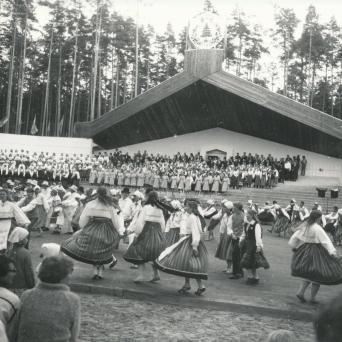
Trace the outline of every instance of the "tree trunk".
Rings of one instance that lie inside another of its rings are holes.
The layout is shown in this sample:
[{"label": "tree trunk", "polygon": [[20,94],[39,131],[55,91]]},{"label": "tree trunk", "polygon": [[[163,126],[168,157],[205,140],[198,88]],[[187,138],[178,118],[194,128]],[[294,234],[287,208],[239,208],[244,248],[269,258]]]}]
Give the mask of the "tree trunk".
[{"label": "tree trunk", "polygon": [[7,94],[6,109],[6,113],[7,121],[5,127],[5,133],[9,133],[10,124],[11,110],[12,91],[13,75],[14,66],[15,50],[16,41],[17,19],[17,14],[18,0],[17,0],[15,6],[15,12],[13,22],[12,46],[9,74],[8,89]]},{"label": "tree trunk", "polygon": [[71,95],[71,100],[69,118],[69,137],[73,137],[73,131],[74,113],[74,106],[75,86],[75,78],[76,72],[77,56],[78,36],[78,25],[79,21],[77,18],[75,37],[74,53],[73,70],[72,84]]},{"label": "tree trunk", "polygon": [[120,69],[119,64],[119,58],[117,58],[117,64],[116,81],[115,98],[115,108],[117,108],[119,104],[119,67]]},{"label": "tree trunk", "polygon": [[48,109],[49,89],[50,76],[51,64],[52,49],[53,43],[53,25],[51,31],[51,36],[49,53],[48,66],[47,77],[46,86],[45,101],[43,115],[43,120],[41,130],[41,135],[44,136],[44,131]]},{"label": "tree trunk", "polygon": [[328,66],[326,63],[325,78],[325,82],[323,90],[322,111],[323,113],[325,110],[325,99],[326,93],[327,77],[327,70]]},{"label": "tree trunk", "polygon": [[97,116],[98,118],[101,117],[101,97],[102,85],[101,68],[101,55],[99,55],[99,71],[98,88],[98,114]]}]

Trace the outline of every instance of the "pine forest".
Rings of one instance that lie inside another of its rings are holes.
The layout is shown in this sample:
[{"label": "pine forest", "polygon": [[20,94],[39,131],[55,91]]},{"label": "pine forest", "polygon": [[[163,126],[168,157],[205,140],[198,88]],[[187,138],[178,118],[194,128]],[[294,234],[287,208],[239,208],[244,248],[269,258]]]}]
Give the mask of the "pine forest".
[{"label": "pine forest", "polygon": [[[109,0],[88,0],[87,4],[92,13],[83,13],[83,0],[39,0],[39,6],[43,6],[50,15],[46,25],[37,30],[36,4],[31,0],[0,0],[0,133],[35,134],[46,136],[73,136],[75,122],[92,121],[182,71],[185,51],[188,45],[186,22],[180,34],[176,36],[171,23],[165,23],[165,34],[158,35],[152,25],[140,26],[134,10],[131,17],[121,15]],[[251,23],[241,7],[237,6],[230,9],[226,40],[220,48],[225,48],[224,70],[333,116],[342,119],[342,43],[341,28],[333,16],[328,23],[321,22],[319,14],[313,6],[308,7],[305,22],[301,22],[292,8],[274,8],[274,27],[266,31],[261,24]],[[205,0],[201,10],[216,12],[209,0]],[[294,30],[300,30],[299,38],[295,37]],[[207,27],[202,35],[211,35]],[[270,56],[271,47],[278,54]]]}]

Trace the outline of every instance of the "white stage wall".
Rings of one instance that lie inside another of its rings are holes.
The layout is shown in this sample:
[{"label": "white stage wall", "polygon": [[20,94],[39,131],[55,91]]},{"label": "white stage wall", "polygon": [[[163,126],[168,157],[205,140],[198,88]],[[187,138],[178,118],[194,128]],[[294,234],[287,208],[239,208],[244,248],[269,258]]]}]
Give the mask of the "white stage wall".
[{"label": "white stage wall", "polygon": [[0,150],[7,150],[8,153],[11,150],[15,151],[16,149],[20,153],[21,150],[29,151],[30,153],[36,152],[39,154],[42,152],[51,154],[55,153],[57,156],[61,154],[78,155],[82,154],[84,156],[92,154],[92,146],[93,144],[92,139],[78,138],[54,137],[45,137],[29,135],[0,134]]},{"label": "white stage wall", "polygon": [[[289,153],[290,157],[300,155],[306,157],[308,161],[306,174],[311,176],[336,177],[342,177],[342,160],[322,155],[297,148],[272,142],[265,140],[219,128],[216,128],[189,134],[153,141],[123,147],[119,149],[124,153],[135,154],[139,149],[142,153],[145,149],[149,153],[155,154],[159,153],[173,156],[178,151],[182,153],[186,152],[187,154],[200,152],[204,157],[207,151],[218,149],[227,152],[227,157],[234,155],[238,152],[241,156],[243,152],[250,153],[254,156],[255,153],[266,156],[270,153],[274,157],[280,158],[285,157]],[[115,150],[110,150],[107,152],[112,152]],[[323,168],[323,172],[318,170]]]}]

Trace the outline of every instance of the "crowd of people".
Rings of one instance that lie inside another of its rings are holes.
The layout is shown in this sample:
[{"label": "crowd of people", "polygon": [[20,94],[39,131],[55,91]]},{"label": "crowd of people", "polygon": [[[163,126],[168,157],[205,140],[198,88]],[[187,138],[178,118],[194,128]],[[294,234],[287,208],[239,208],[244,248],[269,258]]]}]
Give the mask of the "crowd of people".
[{"label": "crowd of people", "polygon": [[[274,214],[275,222],[271,230],[278,233],[277,226],[284,215],[287,219],[288,230],[292,235],[289,243],[293,251],[291,269],[292,275],[301,279],[300,289],[297,296],[300,301],[306,301],[305,292],[311,282],[312,286],[309,302],[317,304],[316,295],[321,285],[336,285],[342,283],[342,267],[338,253],[323,228],[330,223],[335,227],[334,234],[341,229],[342,220],[337,216],[342,215],[341,210],[324,217],[320,207],[316,206],[309,211],[302,201],[298,207],[293,198],[287,208],[280,208],[277,203],[267,204],[261,209],[250,200],[245,209],[242,203],[223,199],[218,208],[213,200],[208,200],[206,208],[197,198],[189,198],[184,201],[161,199],[151,187],[143,193],[136,189],[132,194],[127,186],[124,190],[100,188],[84,191],[73,185],[66,191],[62,199],[57,195],[60,190],[46,185],[43,190],[32,184],[27,184],[26,196],[17,203],[13,202],[11,193],[6,189],[0,189],[0,227],[2,234],[0,238],[0,299],[2,307],[0,320],[3,325],[3,337],[7,333],[11,341],[38,341],[53,340],[54,334],[62,334],[66,341],[77,341],[80,324],[80,305],[78,297],[71,293],[67,285],[74,269],[72,259],[92,265],[93,269],[93,280],[102,281],[104,265],[114,268],[116,264],[115,249],[119,248],[120,241],[129,245],[123,258],[139,271],[134,281],[139,284],[146,280],[145,263],[152,263],[153,273],[150,282],[161,282],[160,271],[184,278],[184,285],[178,291],[181,295],[191,290],[191,279],[195,279],[198,287],[194,294],[201,296],[206,290],[202,280],[207,280],[209,259],[204,240],[212,240],[215,227],[219,226],[220,237],[215,256],[225,262],[231,280],[243,279],[245,269],[247,273],[246,286],[254,286],[259,283],[258,268],[270,268],[264,252],[262,220]],[[51,209],[54,214],[56,208],[61,208],[54,217],[52,232],[56,232],[57,222],[61,212],[68,208],[66,216],[70,221],[70,236],[59,245],[45,243],[42,248],[44,259],[37,269],[39,281],[36,285],[29,249],[30,235],[38,221],[45,222]],[[41,196],[43,210],[37,210],[37,200]],[[297,211],[302,224],[293,225]],[[320,335],[325,336],[324,327],[320,326]],[[45,324],[48,320],[53,320],[54,324]],[[48,294],[54,291],[54,297]],[[329,323],[321,318],[322,322]]]},{"label": "crowd of people", "polygon": [[307,161],[305,157],[296,156],[277,159],[270,154],[266,157],[257,154],[253,157],[251,153],[237,154],[228,158],[215,158],[209,157],[206,161],[200,153],[186,155],[179,152],[172,157],[158,154],[154,155],[139,151],[132,156],[127,153],[123,154],[118,149],[113,153],[102,153],[84,156],[76,154],[71,155],[42,152],[38,154],[22,150],[0,150],[0,182],[14,186],[16,181],[23,185],[27,179],[36,181],[39,186],[43,181],[52,184],[61,182],[65,188],[72,184],[78,186],[81,180],[88,181],[91,185],[106,186],[127,186],[139,189],[145,187],[153,187],[156,191],[169,190],[176,192],[199,192],[227,193],[228,189],[235,189],[244,187],[266,188],[270,189],[274,187],[280,182],[297,180],[299,171],[301,168],[301,176],[305,175]]}]

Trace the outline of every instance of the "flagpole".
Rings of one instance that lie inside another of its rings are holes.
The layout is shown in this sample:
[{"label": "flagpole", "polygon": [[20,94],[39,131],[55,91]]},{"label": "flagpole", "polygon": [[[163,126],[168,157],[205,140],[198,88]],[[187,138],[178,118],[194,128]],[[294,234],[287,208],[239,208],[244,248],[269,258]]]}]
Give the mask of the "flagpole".
[{"label": "flagpole", "polygon": [[136,43],[135,50],[135,93],[135,98],[138,94],[138,76],[139,72],[138,67],[138,29],[139,11],[139,0],[137,0],[137,11],[136,28],[136,40],[135,45]]}]

